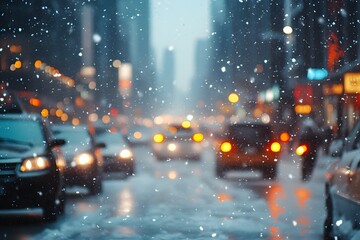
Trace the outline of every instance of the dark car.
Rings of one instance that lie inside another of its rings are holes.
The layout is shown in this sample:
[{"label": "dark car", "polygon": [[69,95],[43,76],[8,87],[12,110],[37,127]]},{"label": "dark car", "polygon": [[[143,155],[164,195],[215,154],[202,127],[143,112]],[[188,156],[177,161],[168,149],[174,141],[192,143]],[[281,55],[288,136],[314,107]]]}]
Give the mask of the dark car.
[{"label": "dark car", "polygon": [[75,126],[59,124],[60,125],[52,125],[52,130],[57,138],[65,139],[66,143],[62,149],[67,163],[65,174],[66,182],[68,186],[81,186],[87,188],[90,194],[94,195],[100,193],[102,190],[103,158],[101,148],[105,147],[104,143],[96,143],[94,137],[89,131],[86,125]]},{"label": "dark car", "polygon": [[281,145],[275,138],[270,125],[262,123],[257,123],[245,122],[243,123],[234,123],[226,126],[224,134],[217,139],[216,152],[216,161],[215,172],[217,177],[222,178],[224,177],[226,172],[232,170],[246,169],[249,170],[261,170],[264,179],[274,179],[277,175],[277,167]]},{"label": "dark car", "polygon": [[42,120],[40,116],[23,114],[5,114],[0,116],[0,209],[17,209],[42,208],[44,219],[49,220],[55,220],[58,214],[64,212],[65,192],[65,183],[63,174],[65,166],[65,162],[59,146],[65,144],[64,140],[53,138],[46,122]]},{"label": "dark car", "polygon": [[351,237],[355,232],[360,230],[360,121],[358,121],[347,138],[343,140],[337,140],[331,145],[330,150],[334,158],[332,163],[327,170],[325,186],[326,212],[326,216],[324,226],[324,235],[325,239],[356,239]]},{"label": "dark car", "polygon": [[123,136],[117,131],[112,131],[109,129],[102,131],[96,130],[98,131],[97,139],[100,141],[105,143],[106,147],[102,151],[104,159],[104,170],[109,172],[116,171],[120,171],[124,172],[128,176],[129,176],[135,173],[135,162],[134,155],[132,149],[128,145]]},{"label": "dark car", "polygon": [[153,136],[153,140],[152,149],[155,156],[158,160],[163,160],[175,158],[181,158],[194,160],[198,160],[201,158],[202,148],[203,150],[202,143],[204,137],[202,133],[196,131],[191,127],[191,123],[186,121],[185,123],[179,124],[170,124],[165,127],[162,131],[160,131]]}]

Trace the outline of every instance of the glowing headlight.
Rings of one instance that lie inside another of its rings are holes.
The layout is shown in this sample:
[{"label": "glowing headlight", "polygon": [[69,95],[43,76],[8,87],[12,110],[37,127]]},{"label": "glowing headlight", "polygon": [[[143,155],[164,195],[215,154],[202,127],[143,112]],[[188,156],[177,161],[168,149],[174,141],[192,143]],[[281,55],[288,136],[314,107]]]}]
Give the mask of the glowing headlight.
[{"label": "glowing headlight", "polygon": [[82,165],[82,166],[86,165],[90,165],[94,162],[94,158],[91,154],[87,153],[83,153],[78,155],[74,158],[75,165]]},{"label": "glowing headlight", "polygon": [[169,151],[174,152],[175,151],[177,147],[176,144],[172,143],[170,143],[167,147]]},{"label": "glowing headlight", "polygon": [[20,171],[23,172],[27,172],[44,170],[48,168],[50,168],[50,163],[47,158],[41,157],[35,157],[33,158],[29,158],[24,160],[20,168]]},{"label": "glowing headlight", "polygon": [[128,149],[123,149],[120,153],[120,157],[123,158],[129,158],[133,157],[133,153]]}]

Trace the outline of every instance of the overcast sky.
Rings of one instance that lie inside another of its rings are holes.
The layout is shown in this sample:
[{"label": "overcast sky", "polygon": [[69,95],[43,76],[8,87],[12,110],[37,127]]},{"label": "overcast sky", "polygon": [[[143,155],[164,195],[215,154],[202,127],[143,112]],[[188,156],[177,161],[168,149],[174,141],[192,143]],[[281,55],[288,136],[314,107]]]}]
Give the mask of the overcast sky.
[{"label": "overcast sky", "polygon": [[162,71],[162,59],[165,49],[170,47],[174,49],[175,53],[175,59],[176,63],[175,68],[175,80],[177,88],[184,92],[188,90],[189,86],[189,82],[192,78],[194,74],[194,49],[196,41],[201,38],[206,38],[210,33],[210,27],[209,8],[210,0],[151,0],[151,32],[152,44],[157,60],[158,71]]}]

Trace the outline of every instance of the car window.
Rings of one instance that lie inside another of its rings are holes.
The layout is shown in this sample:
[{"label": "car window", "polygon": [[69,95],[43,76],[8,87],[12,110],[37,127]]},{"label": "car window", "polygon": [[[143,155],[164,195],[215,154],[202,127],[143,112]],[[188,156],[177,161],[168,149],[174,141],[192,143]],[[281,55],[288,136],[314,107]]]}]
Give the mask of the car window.
[{"label": "car window", "polygon": [[255,125],[235,125],[229,127],[229,136],[235,140],[251,142],[251,143],[262,142],[266,142],[270,140],[272,134],[269,128],[265,126]]},{"label": "car window", "polygon": [[83,146],[86,146],[91,144],[91,138],[87,131],[86,130],[78,129],[73,129],[69,130],[55,130],[54,133],[55,137],[60,139],[64,139],[67,141],[67,145],[65,146],[70,146],[73,144],[77,145],[79,144]]},{"label": "car window", "polygon": [[38,121],[29,120],[25,120],[1,119],[0,122],[0,139],[3,139],[2,143],[12,140],[31,144],[35,146],[42,146],[46,143],[44,133],[43,135],[42,127]]},{"label": "car window", "polygon": [[105,132],[97,136],[97,140],[100,141],[105,142],[107,144],[115,144],[124,143],[124,137],[120,134],[116,132],[112,133],[113,132]]}]

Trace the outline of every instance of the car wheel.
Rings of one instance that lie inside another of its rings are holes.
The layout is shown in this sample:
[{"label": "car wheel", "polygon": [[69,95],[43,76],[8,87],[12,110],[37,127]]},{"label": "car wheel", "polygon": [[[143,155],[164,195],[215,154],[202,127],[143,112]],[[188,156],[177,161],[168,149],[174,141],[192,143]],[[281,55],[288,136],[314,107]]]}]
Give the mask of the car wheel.
[{"label": "car wheel", "polygon": [[101,177],[96,177],[91,183],[90,181],[89,188],[89,194],[92,195],[96,195],[102,192],[102,181]]},{"label": "car wheel", "polygon": [[47,222],[52,222],[56,221],[58,213],[58,206],[54,200],[51,200],[49,204],[43,207],[43,219]]},{"label": "car wheel", "polygon": [[58,207],[57,205],[59,215],[60,215],[64,214],[65,210],[65,203],[66,199],[65,194],[65,189],[64,187],[61,191],[61,192],[60,196],[58,200],[59,202]]},{"label": "car wheel", "polygon": [[128,177],[133,175],[134,173],[135,175],[135,169],[133,165],[129,167],[127,172],[126,173],[126,174]]},{"label": "car wheel", "polygon": [[225,176],[225,170],[223,166],[221,164],[217,163],[216,166],[215,173],[218,178],[224,178]]},{"label": "car wheel", "polygon": [[268,179],[274,180],[275,178],[276,180],[277,174],[277,168],[276,166],[273,166],[269,167],[263,170],[263,179],[269,180]]},{"label": "car wheel", "polygon": [[326,212],[326,216],[324,222],[323,230],[323,234],[324,240],[332,240],[334,239],[333,234],[333,210],[332,201],[329,192],[328,187],[326,187],[325,194],[326,200],[325,198]]}]

